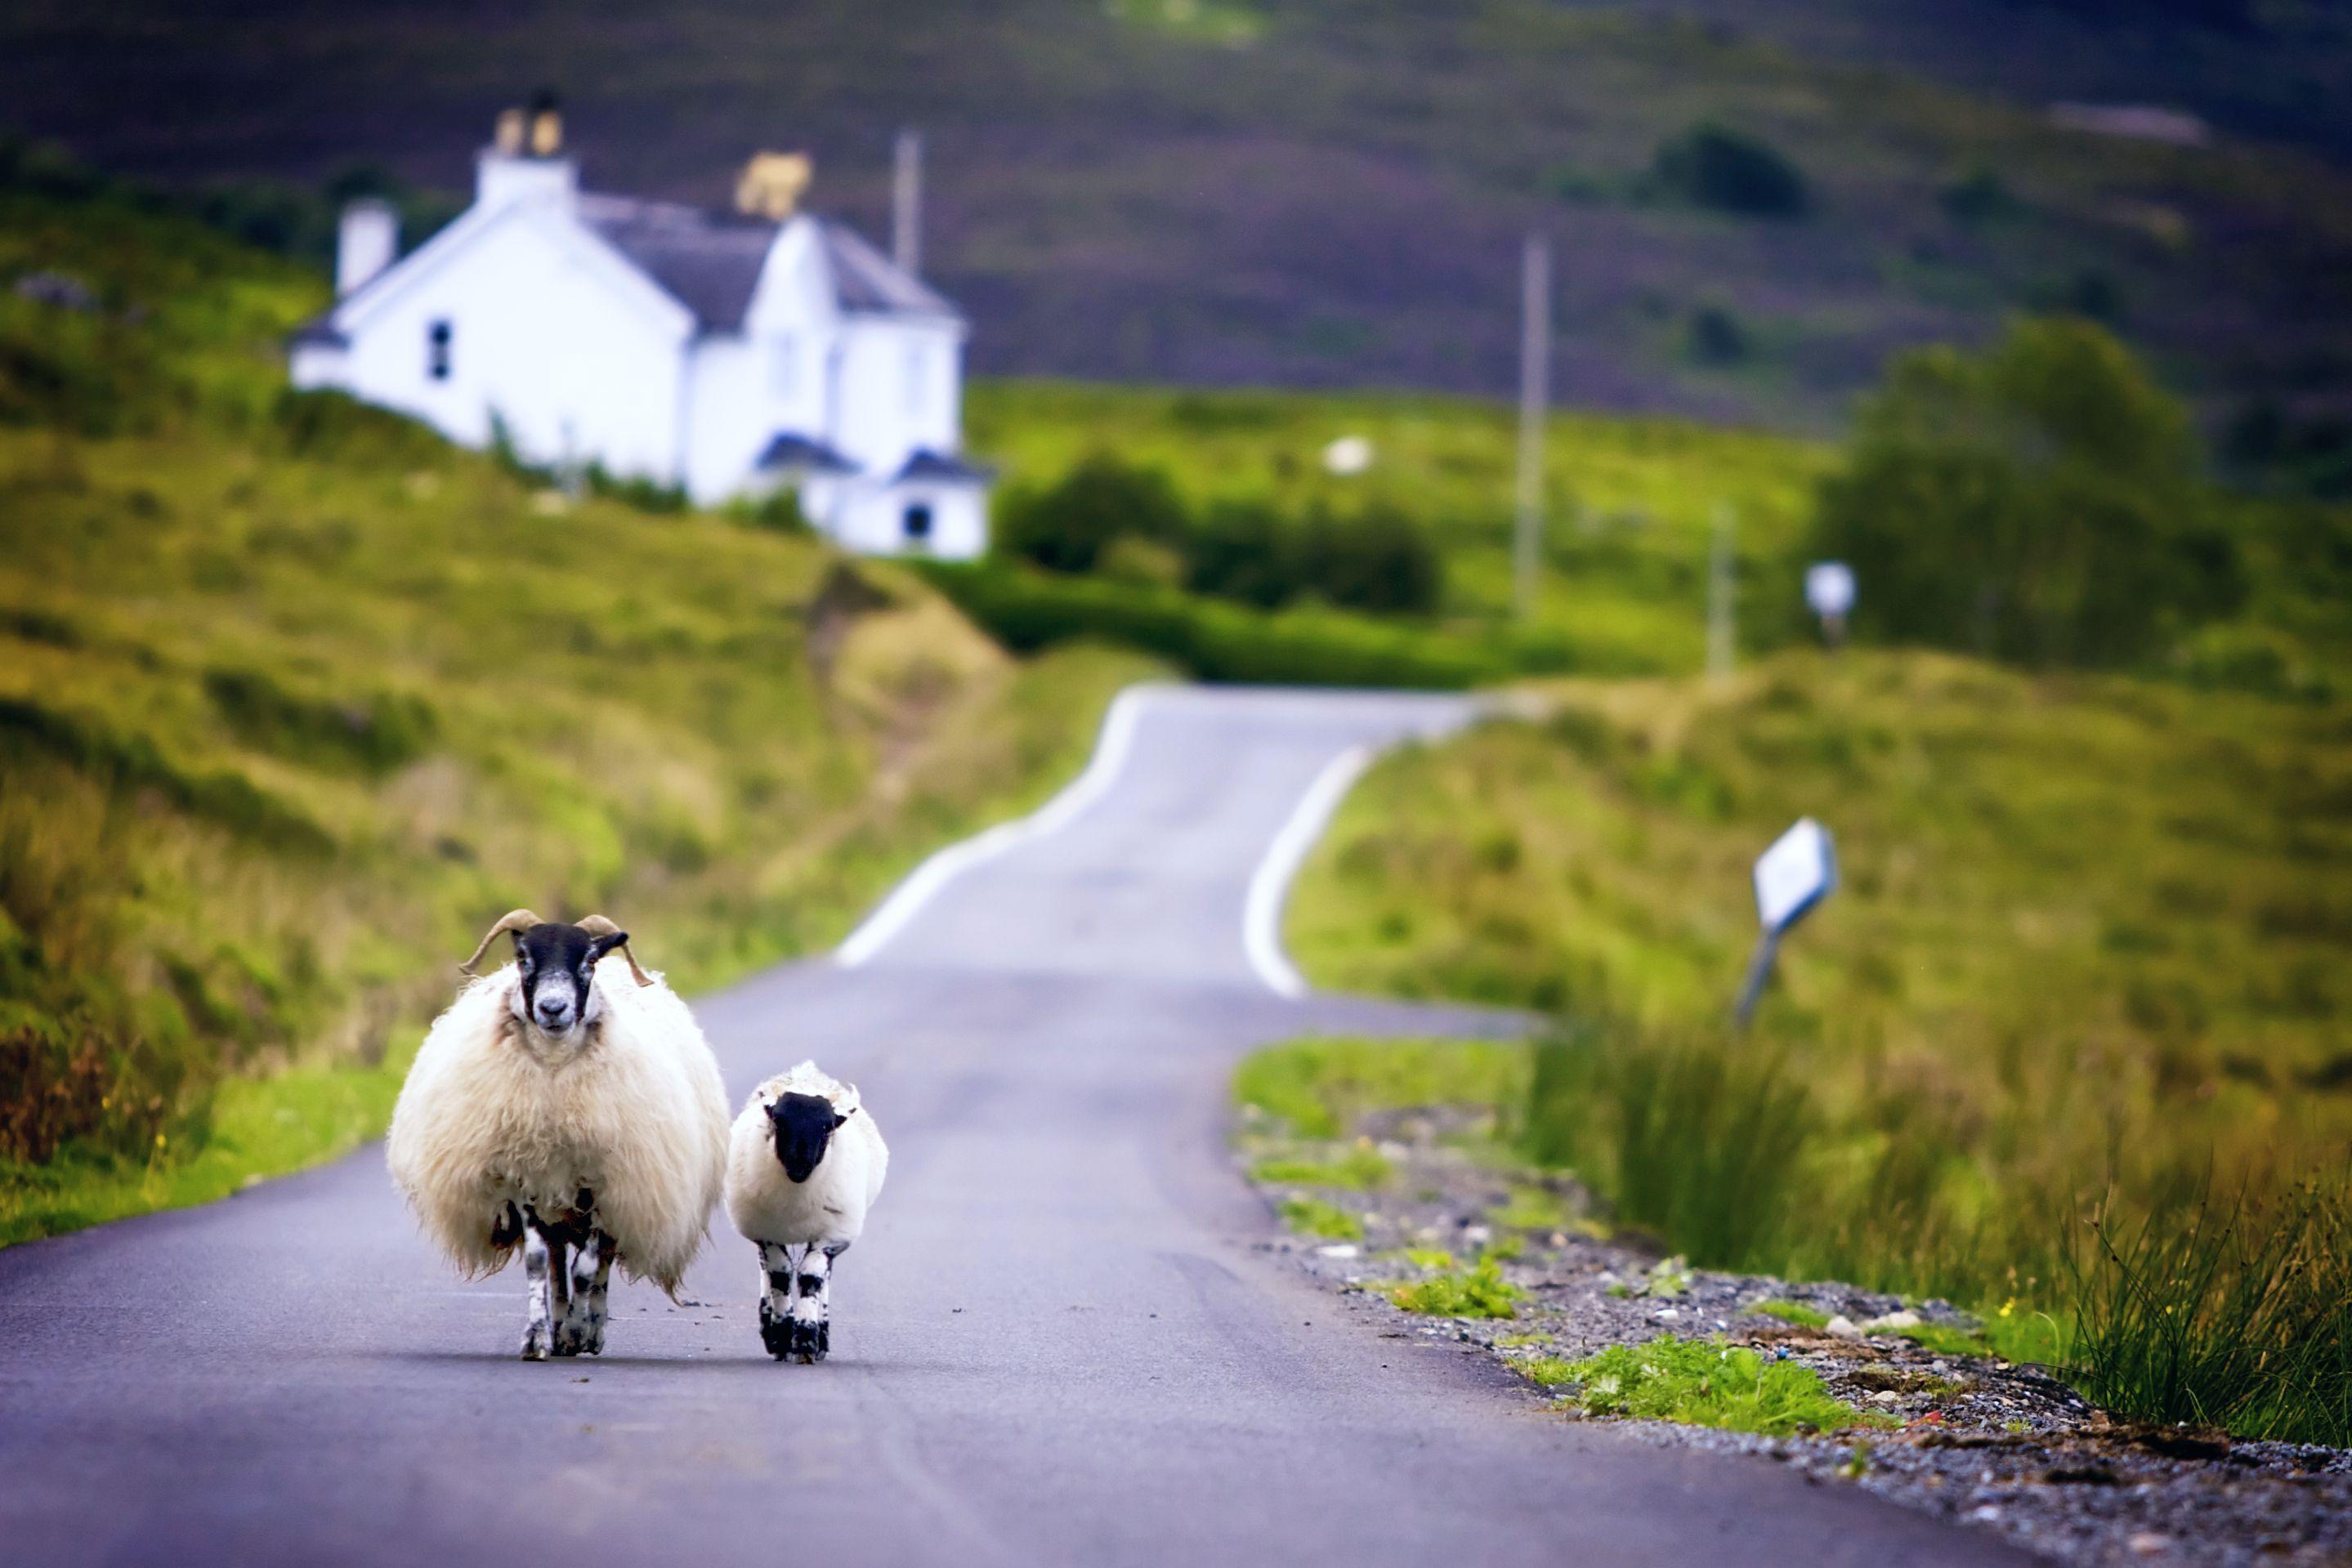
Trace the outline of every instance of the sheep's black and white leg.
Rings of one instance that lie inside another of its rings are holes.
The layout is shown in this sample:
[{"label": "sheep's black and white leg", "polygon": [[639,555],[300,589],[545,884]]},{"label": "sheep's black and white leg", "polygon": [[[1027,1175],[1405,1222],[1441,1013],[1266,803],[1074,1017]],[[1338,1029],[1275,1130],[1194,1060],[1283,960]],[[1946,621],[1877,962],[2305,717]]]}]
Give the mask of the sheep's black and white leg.
[{"label": "sheep's black and white leg", "polygon": [[525,1360],[546,1360],[553,1348],[554,1328],[558,1320],[562,1249],[529,1208],[524,1209],[522,1244],[527,1282],[527,1325],[520,1354]]},{"label": "sheep's black and white leg", "polygon": [[793,1306],[791,1348],[807,1364],[824,1358],[829,1354],[829,1283],[834,1261],[847,1247],[847,1242],[808,1246],[801,1258],[797,1281],[797,1297]]},{"label": "sheep's black and white leg", "polygon": [[570,1301],[555,1336],[554,1347],[556,1354],[602,1354],[606,1319],[606,1303],[614,1245],[611,1236],[592,1228],[574,1253],[570,1272]]},{"label": "sheep's black and white leg", "polygon": [[783,1360],[793,1352],[790,1333],[795,1294],[799,1249],[774,1243],[759,1243],[761,1268],[760,1325],[763,1346],[773,1356]]}]

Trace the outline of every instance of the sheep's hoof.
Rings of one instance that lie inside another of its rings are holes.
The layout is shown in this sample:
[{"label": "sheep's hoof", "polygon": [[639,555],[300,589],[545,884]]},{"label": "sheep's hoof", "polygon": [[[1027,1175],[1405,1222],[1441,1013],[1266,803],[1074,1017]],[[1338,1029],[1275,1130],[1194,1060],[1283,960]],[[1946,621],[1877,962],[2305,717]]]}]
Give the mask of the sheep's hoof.
[{"label": "sheep's hoof", "polygon": [[543,1361],[549,1358],[551,1347],[549,1333],[544,1325],[534,1324],[525,1333],[520,1351],[520,1357],[527,1361]]},{"label": "sheep's hoof", "polygon": [[825,1358],[829,1351],[829,1322],[795,1322],[791,1325],[793,1330],[793,1352],[798,1355],[803,1364],[812,1364]]},{"label": "sheep's hoof", "polygon": [[580,1354],[600,1354],[603,1347],[604,1325],[591,1318],[567,1318],[558,1328],[553,1345],[554,1354],[559,1356],[571,1356]]},{"label": "sheep's hoof", "polygon": [[763,1310],[760,1329],[762,1344],[770,1354],[780,1361],[789,1360],[793,1353],[793,1324],[788,1320],[776,1320]]}]

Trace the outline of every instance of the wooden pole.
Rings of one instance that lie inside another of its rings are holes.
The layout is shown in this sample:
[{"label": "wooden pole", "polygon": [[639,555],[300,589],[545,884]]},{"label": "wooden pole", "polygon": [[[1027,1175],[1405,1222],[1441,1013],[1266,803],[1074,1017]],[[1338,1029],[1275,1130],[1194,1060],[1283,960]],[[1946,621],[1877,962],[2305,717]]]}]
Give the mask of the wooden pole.
[{"label": "wooden pole", "polygon": [[1715,511],[1709,559],[1706,653],[1706,673],[1711,682],[1722,682],[1731,674],[1736,656],[1736,619],[1734,571],[1735,522],[1733,510],[1728,503],[1718,503]]},{"label": "wooden pole", "polygon": [[1521,361],[1514,557],[1514,593],[1517,613],[1523,622],[1531,619],[1536,610],[1539,565],[1543,472],[1543,444],[1549,388],[1550,307],[1549,247],[1543,235],[1529,234],[1523,251]]},{"label": "wooden pole", "polygon": [[897,266],[910,276],[919,276],[921,260],[920,226],[921,175],[921,140],[919,132],[910,129],[899,131],[895,143],[892,217],[892,259]]}]

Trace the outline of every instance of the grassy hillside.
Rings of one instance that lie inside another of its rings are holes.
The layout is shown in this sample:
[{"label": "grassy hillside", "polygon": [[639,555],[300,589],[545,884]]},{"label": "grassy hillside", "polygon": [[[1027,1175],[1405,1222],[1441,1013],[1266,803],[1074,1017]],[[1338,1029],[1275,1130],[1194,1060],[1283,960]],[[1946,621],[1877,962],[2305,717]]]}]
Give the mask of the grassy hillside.
[{"label": "grassy hillside", "polygon": [[[1513,381],[1517,247],[1529,225],[1550,231],[1560,255],[1559,391],[1576,404],[1826,429],[1895,345],[1984,337],[2006,313],[2070,305],[2112,318],[2217,411],[2257,392],[2317,413],[2352,399],[2352,204],[2340,167],[2240,133],[2334,150],[2345,145],[2343,22],[2317,5],[2092,6],[2049,0],[1973,0],[1894,12],[1840,0],[1592,5],[1506,0],[1436,8],[1384,1],[1028,0],[974,9],[870,0],[775,7],[730,0],[679,12],[593,4],[500,14],[404,8],[332,16],[276,0],[243,7],[238,27],[152,0],[94,8],[35,0],[0,19],[0,89],[16,129],[62,139],[104,165],[191,183],[273,178],[310,190],[363,163],[414,185],[459,194],[495,109],[549,80],[564,91],[593,183],[717,203],[753,148],[806,144],[818,154],[817,202],[880,229],[889,133],[909,122],[929,132],[931,270],[974,314],[973,358],[988,372],[1327,386],[1385,382],[1501,393]],[[1803,202],[1774,216],[1677,180],[1668,151],[1705,122],[1755,139],[1795,170]],[[2185,147],[2063,129],[2046,111],[2057,98],[2173,105],[2213,117],[2220,140]],[[288,241],[318,245],[326,228],[268,191],[225,198],[223,214]]]},{"label": "grassy hillside", "polygon": [[[1137,658],[1080,651],[1017,665],[912,578],[728,516],[655,514],[543,490],[396,420],[332,399],[284,394],[278,337],[320,304],[310,279],[187,225],[115,206],[0,196],[0,1240],[221,1192],[251,1175],[331,1153],[379,1124],[404,1059],[484,925],[517,904],[559,917],[601,909],[629,924],[646,961],[695,988],[827,942],[922,852],[1036,800],[1078,764],[1108,693],[1149,668]],[[58,305],[5,286],[36,273],[69,277],[90,295]]]},{"label": "grassy hillside", "polygon": [[[1690,681],[1559,685],[1548,717],[1499,723],[1377,764],[1307,866],[1287,919],[1290,949],[1320,985],[1559,1009],[1574,1024],[1538,1057],[1524,1115],[1531,1148],[1579,1169],[1696,1259],[2082,1313],[2110,1363],[2263,1344],[2305,1309],[2339,1312],[2352,1253],[2341,1228],[2352,1084],[2343,1026],[2352,1005],[2352,722],[2341,702],[2267,699],[2119,677],[2028,676],[1936,654],[1781,654],[1718,688]],[[1751,1036],[1730,1040],[1722,1021],[1757,932],[1748,871],[1756,852],[1802,813],[1836,832],[1843,885],[1792,937]],[[2297,1415],[2292,1429],[2352,1433],[2352,1406]],[[2248,1411],[2273,1407],[2281,1390],[2255,1376]],[[1731,1193],[1769,1189],[1736,1226]],[[2320,1395],[2352,1398],[2338,1368]]]}]

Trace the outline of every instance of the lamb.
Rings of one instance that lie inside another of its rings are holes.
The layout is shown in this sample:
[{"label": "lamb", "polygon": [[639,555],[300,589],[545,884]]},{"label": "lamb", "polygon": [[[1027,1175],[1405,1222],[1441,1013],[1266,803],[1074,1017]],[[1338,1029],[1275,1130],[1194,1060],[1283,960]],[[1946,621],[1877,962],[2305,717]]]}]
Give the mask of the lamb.
[{"label": "lamb", "polygon": [[807,1061],[759,1085],[732,1126],[724,1197],[734,1226],[759,1249],[761,1274],[760,1320],[762,1343],[772,1356],[812,1364],[829,1354],[829,1282],[835,1260],[861,1235],[869,1207],[883,1187],[888,1158],[886,1145],[854,1085],[844,1084]]},{"label": "lamb", "polygon": [[[703,1240],[725,1176],[728,1133],[725,1091],[716,1061],[689,1010],[659,977],[640,968],[625,932],[601,915],[567,925],[518,908],[495,924],[461,970],[470,976],[497,936],[514,936],[515,962],[466,986],[432,1028],[401,1090],[387,1142],[389,1169],[430,1238],[470,1278],[498,1272],[520,1246],[530,1289],[523,1359],[602,1353],[611,1269],[654,1281],[672,1295]],[[620,978],[607,960],[618,955],[634,984]]]}]

